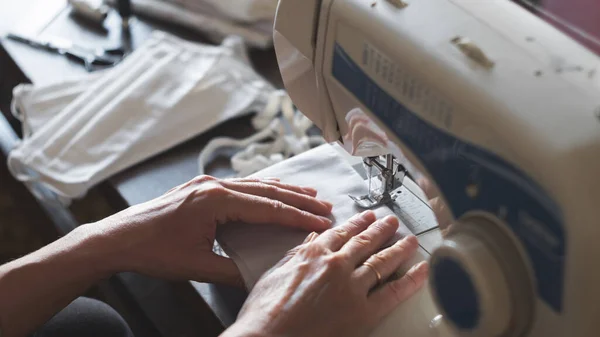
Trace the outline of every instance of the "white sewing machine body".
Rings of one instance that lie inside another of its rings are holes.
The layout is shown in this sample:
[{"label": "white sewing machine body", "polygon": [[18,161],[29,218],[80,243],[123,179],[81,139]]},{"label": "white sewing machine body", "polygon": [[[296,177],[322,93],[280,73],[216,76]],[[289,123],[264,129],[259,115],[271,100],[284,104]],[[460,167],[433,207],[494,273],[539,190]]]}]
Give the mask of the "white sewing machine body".
[{"label": "white sewing machine body", "polygon": [[[275,27],[275,47],[285,85],[296,106],[320,127],[327,141],[340,141],[349,153],[364,157],[392,153],[415,176],[423,175],[433,181],[456,221],[445,241],[433,255],[429,289],[453,336],[517,336],[539,337],[599,335],[596,322],[600,314],[600,269],[594,259],[600,255],[600,69],[600,58],[542,20],[508,1],[430,0],[409,1],[391,0],[280,0]],[[401,328],[406,336],[431,336],[448,334],[422,326],[409,331]],[[412,300],[411,305],[431,306],[423,310],[436,310],[434,305]]]}]

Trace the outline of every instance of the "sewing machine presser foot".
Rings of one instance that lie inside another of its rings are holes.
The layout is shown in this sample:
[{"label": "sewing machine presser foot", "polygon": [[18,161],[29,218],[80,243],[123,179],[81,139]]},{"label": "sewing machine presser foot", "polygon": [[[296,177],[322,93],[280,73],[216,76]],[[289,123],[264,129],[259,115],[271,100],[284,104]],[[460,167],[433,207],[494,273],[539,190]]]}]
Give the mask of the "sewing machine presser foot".
[{"label": "sewing machine presser foot", "polygon": [[[361,196],[348,196],[361,208],[366,209],[370,209],[395,201],[397,197],[401,192],[400,189],[403,180],[406,174],[406,170],[402,165],[398,163],[392,155],[385,155],[383,164],[379,157],[367,157],[362,161],[368,173],[369,189],[368,194]],[[381,192],[376,192],[372,190],[371,181],[373,177],[372,172],[373,169],[378,170],[382,185]]]},{"label": "sewing machine presser foot", "polygon": [[357,197],[350,195],[349,196],[360,208],[367,209],[372,209],[385,204],[395,201],[397,197],[401,192],[399,191],[395,191],[390,194],[385,195],[381,195],[377,197],[373,197],[370,195],[365,195]]}]

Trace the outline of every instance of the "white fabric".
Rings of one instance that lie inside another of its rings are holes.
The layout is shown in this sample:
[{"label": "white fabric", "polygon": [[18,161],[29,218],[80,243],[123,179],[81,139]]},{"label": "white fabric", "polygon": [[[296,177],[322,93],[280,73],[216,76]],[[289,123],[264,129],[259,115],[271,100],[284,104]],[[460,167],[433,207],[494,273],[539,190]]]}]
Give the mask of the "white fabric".
[{"label": "white fabric", "polygon": [[[308,131],[314,124],[300,112],[294,109],[291,99],[285,91],[279,91],[272,94],[265,109],[257,114],[252,121],[254,127],[259,130],[256,134],[241,140],[224,137],[213,139],[203,150],[199,156],[199,174],[205,174],[204,168],[212,154],[222,147],[242,149],[231,157],[231,162],[232,167],[239,177],[245,177],[289,158],[309,150],[324,143],[324,139],[320,136],[309,136]],[[281,110],[282,116],[277,117]]]},{"label": "white fabric", "polygon": [[[242,37],[249,46],[266,49],[271,47],[273,43],[273,29],[275,11],[273,11],[270,19],[266,19],[255,21],[236,22],[229,17],[235,11],[224,14],[213,7],[205,5],[193,10],[171,1],[163,0],[131,0],[132,10],[136,14],[177,24],[184,27],[203,34],[214,42],[219,43],[226,37],[232,35],[236,35]],[[252,14],[241,14],[250,20]],[[117,0],[107,0],[110,4],[115,4]]]},{"label": "white fabric", "polygon": [[[334,146],[326,144],[257,173],[255,177],[278,177],[285,183],[295,184],[317,188],[319,198],[332,202],[334,206],[332,213],[333,227],[342,224],[352,216],[361,211],[347,195],[365,195],[367,187],[364,181],[339,153]],[[233,259],[240,271],[248,290],[252,289],[262,274],[271,268],[291,249],[302,243],[308,232],[267,225],[227,224],[218,228],[217,240],[227,255]],[[422,337],[449,336],[440,332],[439,327],[430,327],[430,321],[440,314],[434,305],[426,284],[416,295],[402,304],[379,325],[370,337],[417,336]],[[427,253],[420,248],[414,258],[400,269],[405,271],[414,264],[427,258]],[[402,224],[392,242],[412,232]],[[378,218],[393,213],[388,207],[383,206],[375,210]]]},{"label": "white fabric", "polygon": [[32,84],[21,84],[14,88],[13,93],[13,99],[11,109],[13,115],[21,121],[22,129],[24,138],[29,138],[34,130],[38,130],[89,88],[93,83],[101,78],[105,72],[96,72],[82,78],[72,79],[56,84],[41,86],[36,86]]},{"label": "white fabric", "polygon": [[[77,96],[78,88],[66,87],[62,83],[53,88],[41,88],[39,92],[34,89],[18,91],[15,106],[25,125],[26,137],[9,155],[8,164],[13,176],[22,181],[38,180],[44,183],[61,197],[74,198],[82,196],[90,187],[116,173],[160,152],[164,151],[227,120],[241,115],[264,110],[270,96],[275,90],[251,68],[241,39],[237,37],[227,38],[221,46],[209,46],[190,43],[157,31],[148,41],[120,64],[97,79],[90,79],[89,87]],[[48,117],[48,111],[56,115],[43,124],[39,121]],[[77,97],[65,106],[68,100]]]},{"label": "white fabric", "polygon": [[[342,224],[352,216],[361,211],[347,195],[362,195],[367,193],[367,187],[363,179],[340,155],[333,146],[326,144],[263,170],[252,176],[259,177],[278,177],[285,183],[316,188],[319,192],[318,197],[333,203],[332,217],[334,226]],[[217,240],[227,255],[233,259],[240,271],[248,289],[252,289],[262,274],[278,262],[288,250],[302,243],[308,233],[302,231],[268,225],[251,225],[227,224],[220,227],[217,234]],[[375,210],[378,217],[382,217],[393,212],[386,207],[382,207]],[[399,235],[411,234],[407,227],[402,226],[399,230]]]}]

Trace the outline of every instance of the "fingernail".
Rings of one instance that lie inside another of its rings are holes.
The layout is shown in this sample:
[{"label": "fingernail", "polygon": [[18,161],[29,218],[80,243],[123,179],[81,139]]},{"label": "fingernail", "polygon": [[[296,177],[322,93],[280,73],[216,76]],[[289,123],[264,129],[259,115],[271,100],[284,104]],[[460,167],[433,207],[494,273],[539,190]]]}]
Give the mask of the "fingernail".
[{"label": "fingernail", "polygon": [[414,275],[426,273],[428,273],[429,269],[429,265],[427,261],[423,261],[419,263],[412,267],[410,272]]},{"label": "fingernail", "polygon": [[333,208],[333,204],[331,202],[320,200],[321,203],[327,207],[328,207],[329,211],[330,210]]},{"label": "fingernail", "polygon": [[304,241],[304,243],[308,243],[313,241],[318,234],[315,232],[311,232],[306,238]]},{"label": "fingernail", "polygon": [[393,215],[388,215],[382,220],[385,222],[389,224],[398,224],[399,226],[399,221],[397,217]]},{"label": "fingernail", "polygon": [[412,244],[418,244],[418,240],[417,240],[416,236],[412,235],[409,235],[399,240],[394,244],[397,245],[402,245],[403,241],[408,242]]},{"label": "fingernail", "polygon": [[318,217],[324,222],[324,223],[328,225],[328,226],[332,224],[332,220],[329,219],[329,218],[321,216]]},{"label": "fingernail", "polygon": [[273,177],[266,177],[268,178],[262,178],[265,180],[279,181],[278,182],[281,180],[279,178]]},{"label": "fingernail", "polygon": [[361,213],[354,216],[354,217],[358,219],[370,221],[372,222],[376,220],[376,216],[374,212],[371,210],[367,210],[362,212]]},{"label": "fingernail", "polygon": [[360,214],[359,216],[363,218],[365,218],[375,213],[371,210],[366,210],[361,213]]},{"label": "fingernail", "polygon": [[308,187],[304,187],[301,189],[307,193],[314,195],[317,195],[317,190],[313,188]]}]

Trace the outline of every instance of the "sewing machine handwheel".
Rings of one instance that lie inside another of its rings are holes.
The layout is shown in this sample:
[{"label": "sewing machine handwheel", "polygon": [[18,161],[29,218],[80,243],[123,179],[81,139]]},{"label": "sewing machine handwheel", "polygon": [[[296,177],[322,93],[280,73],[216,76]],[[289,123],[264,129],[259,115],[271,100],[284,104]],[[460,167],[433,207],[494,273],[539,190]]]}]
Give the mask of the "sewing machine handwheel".
[{"label": "sewing machine handwheel", "polygon": [[462,219],[454,227],[445,239],[443,245],[434,252],[431,259],[431,284],[433,296],[444,316],[461,336],[487,337],[494,336],[522,336],[530,327],[534,313],[535,296],[532,276],[517,242],[508,231],[503,229],[501,224],[491,220],[485,216],[472,216]]}]

